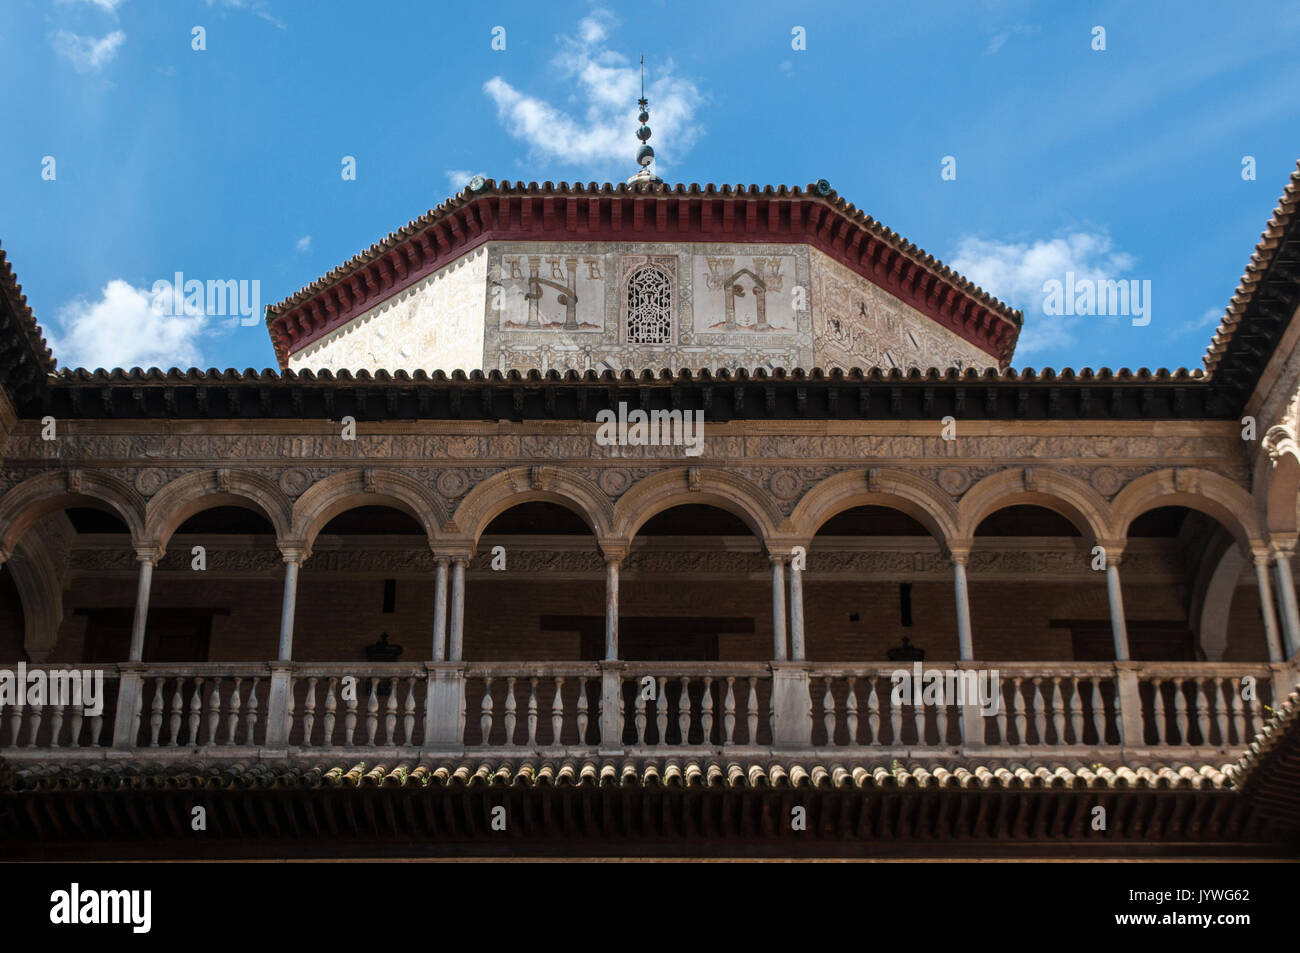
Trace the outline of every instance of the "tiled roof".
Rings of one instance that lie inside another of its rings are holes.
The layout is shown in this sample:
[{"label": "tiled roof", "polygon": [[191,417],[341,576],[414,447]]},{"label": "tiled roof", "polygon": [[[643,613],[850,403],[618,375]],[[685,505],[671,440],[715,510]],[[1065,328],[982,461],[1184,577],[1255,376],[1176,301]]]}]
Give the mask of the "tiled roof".
[{"label": "tiled roof", "polygon": [[1232,771],[1235,785],[1256,804],[1261,812],[1300,828],[1300,687],[1296,687],[1260,730]]},{"label": "tiled roof", "polygon": [[45,375],[54,371],[56,364],[4,250],[0,249],[0,323],[0,385],[8,390],[15,405],[21,405],[39,385]]},{"label": "tiled roof", "polygon": [[481,190],[464,189],[351,258],[269,308],[271,315],[277,315],[313,296],[431,226],[450,213],[481,197],[518,195],[544,197],[640,196],[713,197],[740,199],[783,199],[800,198],[820,200],[952,285],[1018,325],[1023,321],[1021,313],[992,296],[917,246],[855,207],[833,191],[823,197],[813,184],[803,188],[797,186],[688,184],[569,183],[496,181],[488,179]]},{"label": "tiled roof", "polygon": [[442,372],[235,370],[67,370],[50,379],[43,398],[19,409],[22,415],[85,419],[232,419],[236,418],[317,419],[349,414],[358,420],[449,419],[461,420],[540,419],[592,421],[601,408],[615,409],[621,400],[636,399],[645,410],[703,410],[706,420],[754,419],[935,419],[949,413],[968,419],[1180,419],[1223,419],[1231,415],[1230,405],[1201,371],[1170,371],[976,370],[786,369],[645,371],[464,371]]},{"label": "tiled roof", "polygon": [[1262,279],[1268,271],[1294,220],[1297,208],[1300,204],[1300,161],[1297,161],[1297,170],[1293,172],[1251,258],[1203,359],[1207,371],[1212,373],[1217,367],[1244,318],[1258,295]]},{"label": "tiled roof", "polygon": [[603,787],[608,786],[758,789],[833,789],[871,791],[946,789],[1022,791],[1041,790],[1107,791],[1130,790],[1228,790],[1233,766],[1159,761],[1106,764],[1040,759],[1025,760],[855,761],[748,761],[707,758],[672,757],[649,759],[472,759],[449,761],[392,760],[378,765],[328,759],[309,767],[293,763],[239,762],[195,762],[179,764],[121,762],[15,765],[3,783],[12,791],[73,791],[294,789],[506,787]]},{"label": "tiled roof", "polygon": [[341,370],[239,369],[135,369],[62,369],[56,380],[71,384],[129,384],[144,383],[175,384],[236,383],[259,384],[386,382],[451,382],[496,383],[531,382],[596,383],[710,382],[808,380],[905,382],[910,381],[943,381],[997,384],[1054,383],[1187,383],[1204,381],[1208,376],[1200,369],[1084,369],[1062,368],[985,369],[893,368],[801,368],[677,369],[559,371],[439,370]]}]

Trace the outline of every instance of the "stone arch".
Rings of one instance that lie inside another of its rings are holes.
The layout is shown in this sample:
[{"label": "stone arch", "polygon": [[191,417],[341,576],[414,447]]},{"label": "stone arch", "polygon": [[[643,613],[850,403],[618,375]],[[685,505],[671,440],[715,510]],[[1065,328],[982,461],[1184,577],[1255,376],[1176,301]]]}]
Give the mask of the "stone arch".
[{"label": "stone arch", "polygon": [[1270,534],[1295,534],[1297,530],[1297,501],[1300,496],[1300,448],[1291,430],[1281,425],[1270,429],[1264,440],[1265,454],[1261,454],[1261,466],[1256,468],[1256,478],[1264,477],[1258,485],[1264,486],[1264,498],[1261,502],[1265,523]]},{"label": "stone arch", "polygon": [[370,505],[390,506],[412,516],[424,529],[431,545],[442,536],[442,526],[447,520],[446,508],[434,493],[414,478],[398,472],[379,469],[367,469],[336,473],[312,485],[301,495],[292,508],[291,539],[309,548],[323,527],[336,516],[353,508]]},{"label": "stone arch", "polygon": [[614,534],[616,538],[630,541],[645,522],[655,515],[675,506],[685,504],[703,504],[712,505],[731,513],[743,521],[760,540],[767,543],[783,529],[784,521],[779,509],[769,495],[744,477],[722,470],[707,468],[682,467],[664,471],[644,478],[632,486],[618,501],[614,508]]},{"label": "stone arch", "polygon": [[31,525],[49,513],[80,505],[109,510],[122,519],[130,531],[133,546],[140,548],[148,538],[145,527],[145,505],[143,497],[125,481],[111,475],[93,471],[69,470],[46,472],[22,481],[0,497],[0,553],[12,553],[17,543]]},{"label": "stone arch", "polygon": [[1230,532],[1246,553],[1264,549],[1265,543],[1252,497],[1245,489],[1219,474],[1195,468],[1166,468],[1140,477],[1129,484],[1117,495],[1112,504],[1110,533],[1115,540],[1125,540],[1132,521],[1148,510],[1163,506],[1183,506],[1211,516]]},{"label": "stone arch", "polygon": [[171,481],[153,495],[146,507],[146,528],[150,539],[156,540],[160,548],[164,548],[175,531],[190,517],[207,509],[225,505],[241,506],[263,514],[274,527],[278,542],[287,539],[291,530],[293,505],[290,500],[274,482],[260,475],[237,470],[215,470],[188,474]]},{"label": "stone arch", "polygon": [[789,519],[798,536],[811,540],[822,526],[835,515],[858,506],[883,506],[905,513],[920,522],[942,546],[957,535],[957,509],[949,496],[928,480],[901,470],[882,469],[873,471],[854,470],[835,474],[819,482],[802,497]]},{"label": "stone arch", "polygon": [[1105,538],[1108,525],[1107,508],[1104,498],[1088,484],[1061,471],[1045,467],[1031,466],[1010,468],[990,475],[981,480],[965,494],[960,502],[958,524],[960,538],[971,539],[982,521],[996,511],[1013,505],[1034,505],[1053,511],[1070,521],[1085,537],[1094,540]]},{"label": "stone arch", "polygon": [[606,495],[593,483],[583,477],[556,467],[517,467],[493,475],[475,486],[456,508],[452,529],[476,545],[481,535],[496,516],[522,503],[537,501],[551,502],[569,509],[584,520],[592,530],[599,543],[612,536],[613,510]]}]

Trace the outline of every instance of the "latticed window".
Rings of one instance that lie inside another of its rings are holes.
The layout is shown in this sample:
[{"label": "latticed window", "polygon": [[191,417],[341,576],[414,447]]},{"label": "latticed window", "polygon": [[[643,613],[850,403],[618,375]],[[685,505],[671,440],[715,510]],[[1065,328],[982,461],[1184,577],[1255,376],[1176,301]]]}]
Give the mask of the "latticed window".
[{"label": "latticed window", "polygon": [[634,272],[627,281],[627,339],[629,343],[663,344],[671,342],[672,291],[669,277],[659,268],[647,265]]}]

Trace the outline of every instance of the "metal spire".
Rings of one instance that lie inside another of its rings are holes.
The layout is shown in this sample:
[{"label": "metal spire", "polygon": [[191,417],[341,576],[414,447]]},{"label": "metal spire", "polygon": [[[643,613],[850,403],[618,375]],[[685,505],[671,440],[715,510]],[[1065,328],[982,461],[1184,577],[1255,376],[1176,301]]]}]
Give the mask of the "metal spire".
[{"label": "metal spire", "polygon": [[627,180],[628,184],[651,183],[659,183],[663,181],[650,168],[655,158],[654,150],[648,143],[652,131],[647,124],[649,119],[648,100],[645,95],[645,81],[644,54],[641,54],[641,98],[637,101],[640,108],[638,119],[641,125],[636,134],[642,144],[637,152],[636,158],[641,170]]}]

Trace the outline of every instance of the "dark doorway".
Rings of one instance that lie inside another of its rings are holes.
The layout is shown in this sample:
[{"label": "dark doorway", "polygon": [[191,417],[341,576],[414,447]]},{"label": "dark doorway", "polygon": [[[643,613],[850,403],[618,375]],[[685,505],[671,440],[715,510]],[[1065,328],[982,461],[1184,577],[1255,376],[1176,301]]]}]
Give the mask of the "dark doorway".
[{"label": "dark doorway", "polygon": [[[186,609],[150,609],[147,621],[143,661],[147,663],[200,662],[208,661],[212,618],[217,614],[228,615],[229,609]],[[104,664],[122,662],[128,659],[134,610],[127,608],[77,610],[88,617],[83,657],[83,662]]]}]

